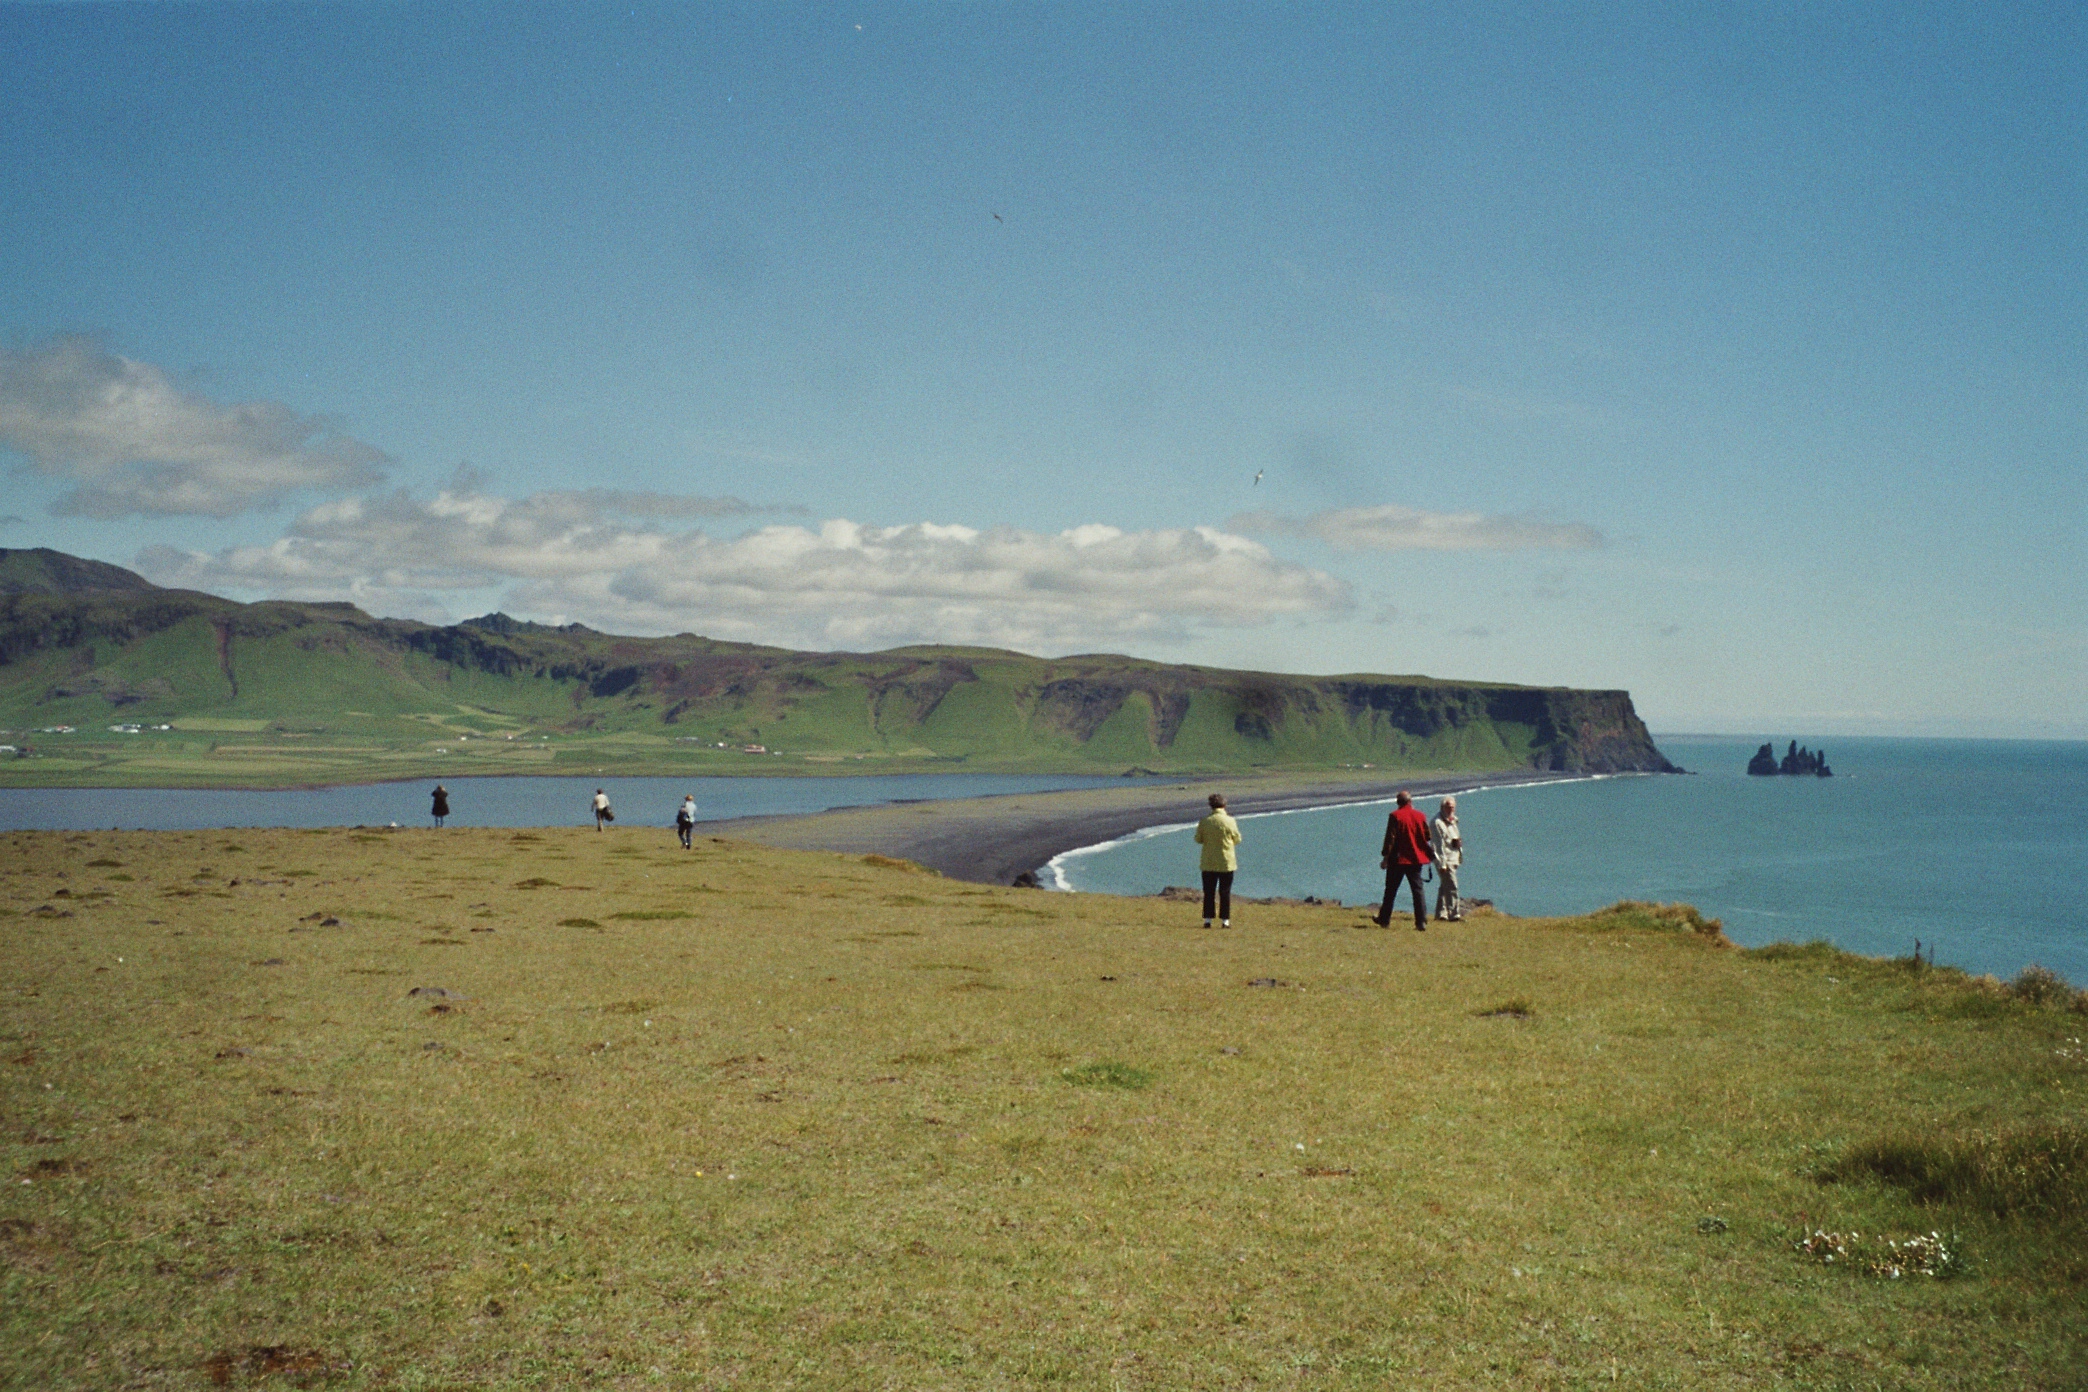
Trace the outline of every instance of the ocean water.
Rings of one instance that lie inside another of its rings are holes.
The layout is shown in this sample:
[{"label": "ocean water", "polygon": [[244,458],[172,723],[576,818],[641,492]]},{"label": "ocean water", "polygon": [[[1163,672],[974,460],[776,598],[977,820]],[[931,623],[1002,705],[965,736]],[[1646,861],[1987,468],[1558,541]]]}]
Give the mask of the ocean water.
[{"label": "ocean water", "polygon": [[[784,777],[469,777],[444,780],[453,810],[448,825],[508,827],[592,825],[591,796],[598,786],[609,794],[619,825],[670,827],[684,793],[696,796],[699,822],[757,815],[804,814],[848,806],[1120,785],[1122,779],[1103,776],[1023,776],[980,774],[929,774]],[[379,825],[426,826],[435,779],[276,791],[176,789],[0,789],[0,829],[182,829]]]},{"label": "ocean water", "polygon": [[[1826,741],[1833,779],[1748,777],[1744,768],[1761,739],[1670,736],[1656,742],[1694,776],[1634,776],[1473,791],[1457,797],[1467,851],[1460,889],[1524,916],[1579,913],[1622,899],[1688,902],[1723,920],[1729,937],[1744,945],[1822,939],[1868,955],[1905,955],[1918,940],[1943,963],[2006,977],[2035,962],[2088,986],[2088,743],[1854,738]],[[1377,858],[1388,806],[1366,805],[1244,818],[1237,895],[1318,896],[1374,905],[1383,889]],[[1053,862],[1063,888],[1140,895],[1199,881],[1190,828],[1176,826],[1069,854]],[[1438,799],[1419,800],[1432,816]]]}]

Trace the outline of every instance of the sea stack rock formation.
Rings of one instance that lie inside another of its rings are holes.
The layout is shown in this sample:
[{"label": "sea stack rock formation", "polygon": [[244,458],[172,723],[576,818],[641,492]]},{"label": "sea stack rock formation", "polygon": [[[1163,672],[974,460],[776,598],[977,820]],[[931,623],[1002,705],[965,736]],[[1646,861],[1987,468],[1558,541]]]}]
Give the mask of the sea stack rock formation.
[{"label": "sea stack rock formation", "polygon": [[1759,776],[1781,775],[1831,777],[1832,771],[1825,758],[1824,751],[1809,750],[1791,741],[1781,762],[1775,755],[1772,742],[1763,744],[1747,765],[1747,774]]}]

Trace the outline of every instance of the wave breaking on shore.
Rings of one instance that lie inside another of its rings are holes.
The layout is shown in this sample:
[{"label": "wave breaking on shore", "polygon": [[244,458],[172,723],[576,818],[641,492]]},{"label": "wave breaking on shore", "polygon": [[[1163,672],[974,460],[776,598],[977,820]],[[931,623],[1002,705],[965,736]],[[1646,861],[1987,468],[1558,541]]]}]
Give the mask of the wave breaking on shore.
[{"label": "wave breaking on shore", "polygon": [[[1107,852],[1124,845],[1142,842],[1157,837],[1195,828],[1196,822],[1163,822],[1093,844],[1072,848],[1051,857],[1038,877],[1042,887],[1055,892],[1079,892],[1066,875],[1067,862]],[[1586,774],[1549,779],[1527,779],[1431,789],[1417,795],[1421,797],[1454,797],[1472,793],[1601,781],[1609,779],[1654,776],[1640,773]],[[1396,804],[1396,794],[1237,814],[1237,820],[1243,821],[1326,812],[1358,807],[1385,806]]]}]

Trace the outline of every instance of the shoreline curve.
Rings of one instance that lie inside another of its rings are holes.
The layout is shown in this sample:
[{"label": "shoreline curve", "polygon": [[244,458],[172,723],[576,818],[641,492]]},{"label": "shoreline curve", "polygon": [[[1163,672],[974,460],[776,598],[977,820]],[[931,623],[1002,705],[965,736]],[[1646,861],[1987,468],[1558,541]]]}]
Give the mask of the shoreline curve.
[{"label": "shoreline curve", "polygon": [[1515,784],[1575,781],[1596,776],[1524,769],[1473,772],[1419,771],[1405,777],[1329,778],[1324,775],[1262,775],[1243,778],[1203,777],[1158,785],[1146,780],[1126,787],[993,796],[838,809],[819,813],[740,818],[704,823],[705,832],[787,848],[885,856],[911,861],[955,879],[1005,886],[1027,871],[1040,873],[1062,854],[1113,843],[1147,828],[1200,819],[1209,791],[1224,790],[1233,814],[1251,816],[1386,801],[1404,787],[1419,798]]},{"label": "shoreline curve", "polygon": [[[1042,888],[1058,892],[1100,892],[1076,890],[1065,878],[1064,861],[1100,852],[1152,835],[1193,828],[1193,821],[1151,824],[1091,845],[1076,846],[1060,852],[1037,869]],[[1550,774],[1536,777],[1479,775],[1485,781],[1463,782],[1450,787],[1415,781],[1403,785],[1414,797],[1455,796],[1508,787],[1533,787],[1559,783],[1600,780],[1604,778],[1640,776],[1635,774]],[[1314,803],[1310,805],[1238,812],[1239,820],[1354,807],[1392,805],[1397,789],[1384,795]]]}]

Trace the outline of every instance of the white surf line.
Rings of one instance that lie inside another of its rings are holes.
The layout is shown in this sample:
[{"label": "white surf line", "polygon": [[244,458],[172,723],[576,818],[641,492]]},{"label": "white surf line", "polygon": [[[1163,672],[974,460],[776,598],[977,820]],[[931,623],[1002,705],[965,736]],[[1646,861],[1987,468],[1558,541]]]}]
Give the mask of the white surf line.
[{"label": "white surf line", "polygon": [[[1194,829],[1196,822],[1155,824],[1104,842],[1071,849],[1053,857],[1043,868],[1050,873],[1045,888],[1059,892],[1077,892],[1066,877],[1064,862],[1110,850],[1119,846],[1175,832]],[[1623,777],[1657,776],[1649,773],[1632,772],[1620,774],[1595,774],[1497,784],[1484,783],[1424,794],[1420,797],[1453,797],[1484,791],[1506,791],[1571,783],[1585,783]],[[1393,805],[1397,799],[1393,796],[1323,804],[1239,815],[1241,821],[1338,810],[1348,808]]]},{"label": "white surf line", "polygon": [[1044,867],[1049,873],[1048,889],[1061,892],[1075,892],[1065,873],[1065,863],[1075,858],[1097,854],[1127,844],[1174,832],[1192,830],[1198,824],[1186,822],[1160,824],[1138,829],[1126,835],[1103,842],[1068,850],[1052,858]]}]

